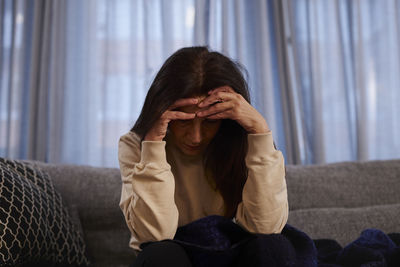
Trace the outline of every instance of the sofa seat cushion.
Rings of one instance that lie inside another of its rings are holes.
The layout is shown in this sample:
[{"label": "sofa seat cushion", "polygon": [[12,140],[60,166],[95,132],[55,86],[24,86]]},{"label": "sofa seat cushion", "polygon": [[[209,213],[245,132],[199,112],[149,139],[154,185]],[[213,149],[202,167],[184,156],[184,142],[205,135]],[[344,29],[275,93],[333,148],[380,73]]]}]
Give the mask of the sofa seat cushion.
[{"label": "sofa seat cushion", "polygon": [[88,266],[89,262],[85,253],[85,245],[83,237],[71,219],[67,210],[63,205],[60,194],[56,191],[48,175],[40,170],[26,163],[0,158],[0,266]]}]

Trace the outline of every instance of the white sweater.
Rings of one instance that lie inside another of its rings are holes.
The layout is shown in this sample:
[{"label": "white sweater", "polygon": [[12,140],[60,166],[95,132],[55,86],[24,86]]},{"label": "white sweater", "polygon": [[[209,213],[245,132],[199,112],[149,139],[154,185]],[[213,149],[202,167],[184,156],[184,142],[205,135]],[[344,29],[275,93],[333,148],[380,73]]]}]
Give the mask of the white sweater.
[{"label": "white sweater", "polygon": [[[121,137],[119,143],[119,159],[122,181],[122,188],[120,206],[131,234],[130,246],[138,251],[140,243],[168,239],[173,239],[178,226],[184,225],[200,218],[211,215],[224,215],[224,205],[222,197],[219,192],[214,190],[205,177],[202,156],[186,156],[168,141],[140,141],[140,137],[131,131]],[[280,233],[287,221],[288,213],[288,205],[284,166],[284,160],[281,152],[274,149],[272,133],[263,134],[248,134],[248,152],[245,160],[248,168],[248,177],[243,190],[242,201],[238,207],[235,218],[236,222],[250,232],[267,234]]]}]

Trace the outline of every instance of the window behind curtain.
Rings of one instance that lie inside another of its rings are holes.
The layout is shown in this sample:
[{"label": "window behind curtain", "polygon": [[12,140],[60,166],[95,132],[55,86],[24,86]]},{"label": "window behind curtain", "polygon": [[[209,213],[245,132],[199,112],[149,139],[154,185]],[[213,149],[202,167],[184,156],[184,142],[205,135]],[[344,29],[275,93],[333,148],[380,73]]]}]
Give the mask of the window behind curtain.
[{"label": "window behind curtain", "polygon": [[[51,1],[5,0],[0,2],[0,155],[15,158],[33,158],[45,161],[84,164],[99,166],[117,166],[117,146],[119,137],[130,129],[139,114],[148,88],[156,72],[167,57],[176,50],[184,46],[209,44],[212,48],[242,62],[249,72],[249,83],[254,106],[267,118],[279,149],[283,151],[289,163],[318,163],[364,159],[383,159],[400,157],[400,122],[397,115],[400,111],[399,68],[400,4],[396,1],[274,1],[116,0],[86,0]],[[41,40],[34,45],[37,5],[50,2],[51,13],[42,12],[39,17],[48,15],[53,37]],[[284,22],[293,31],[282,45],[289,47],[288,62],[281,62],[283,57],[276,42],[280,12],[277,2],[286,7],[289,15]],[[290,102],[278,76],[282,73],[278,66],[283,63],[291,66],[285,76],[292,80],[294,101]],[[300,152],[300,161],[290,160],[292,151],[287,147],[294,143]],[[33,64],[33,57],[44,54],[48,65]],[[295,120],[290,120],[285,114],[290,108],[296,112]],[[43,91],[32,89],[39,78],[41,83]],[[30,157],[36,149],[43,150],[40,157]],[[34,132],[37,136],[32,138],[32,126],[37,128]],[[53,27],[56,21],[61,30]],[[35,50],[39,43],[41,50]]]},{"label": "window behind curtain", "polygon": [[304,142],[302,162],[307,164],[353,160],[366,160],[400,158],[400,104],[400,50],[398,49],[400,41],[400,5],[398,1],[317,1],[293,0],[288,2],[288,22],[291,26],[291,40],[288,44],[294,52],[290,60],[296,75],[293,83],[298,96],[297,101],[299,105],[298,113],[303,129],[303,137]]}]

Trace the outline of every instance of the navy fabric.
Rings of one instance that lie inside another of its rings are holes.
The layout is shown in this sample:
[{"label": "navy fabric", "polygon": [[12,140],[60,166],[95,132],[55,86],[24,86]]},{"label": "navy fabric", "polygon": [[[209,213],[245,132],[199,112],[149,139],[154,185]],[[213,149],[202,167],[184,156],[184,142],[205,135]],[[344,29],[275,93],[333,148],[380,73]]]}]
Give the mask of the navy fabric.
[{"label": "navy fabric", "polygon": [[182,267],[191,267],[192,265],[190,260],[187,254],[183,248],[179,245],[170,240],[164,240],[164,241],[148,243],[139,254],[135,261],[130,267],[152,266],[175,267],[177,266]]},{"label": "navy fabric", "polygon": [[192,262],[193,266],[256,266],[299,266],[310,267],[317,266],[317,252],[313,242],[306,234],[287,224],[281,234],[276,234],[266,235],[249,233],[229,219],[221,216],[209,216],[178,228],[174,241],[179,244],[184,248]]},{"label": "navy fabric", "polygon": [[[305,233],[287,224],[280,234],[274,234],[266,235],[249,233],[229,219],[219,216],[209,216],[178,228],[177,232],[173,241],[184,248],[193,266],[198,267],[206,266],[210,267],[215,266],[282,266],[311,267],[315,266],[324,267],[354,266],[371,267],[400,267],[400,233],[386,234],[377,229],[368,229],[363,231],[359,238],[344,247],[334,240],[328,239],[311,240]],[[149,244],[142,244],[142,248]]]},{"label": "navy fabric", "polygon": [[396,267],[400,266],[400,234],[396,233],[390,234],[388,235],[377,229],[366,229],[361,233],[360,237],[343,248],[334,240],[314,240],[318,251],[319,266],[324,267],[349,266],[357,266],[392,267]]}]

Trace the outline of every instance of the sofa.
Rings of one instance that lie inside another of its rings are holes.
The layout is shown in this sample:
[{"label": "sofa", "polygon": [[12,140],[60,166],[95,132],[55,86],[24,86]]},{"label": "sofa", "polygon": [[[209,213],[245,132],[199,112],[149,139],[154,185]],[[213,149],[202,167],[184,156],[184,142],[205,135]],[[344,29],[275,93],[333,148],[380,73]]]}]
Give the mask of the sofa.
[{"label": "sofa", "polygon": [[[400,232],[400,160],[387,160],[383,161],[347,162],[320,165],[300,166],[290,165],[286,166],[286,176],[290,209],[288,223],[306,233],[313,239],[336,239],[342,246],[357,238],[362,230],[369,228],[377,228],[386,233]],[[87,251],[93,266],[128,266],[135,260],[135,252],[128,247],[130,234],[118,205],[120,196],[121,184],[119,169],[59,164],[50,164],[39,162],[33,162],[34,166],[40,168],[50,176],[56,189],[60,192],[64,203],[80,225],[86,244]]]}]

